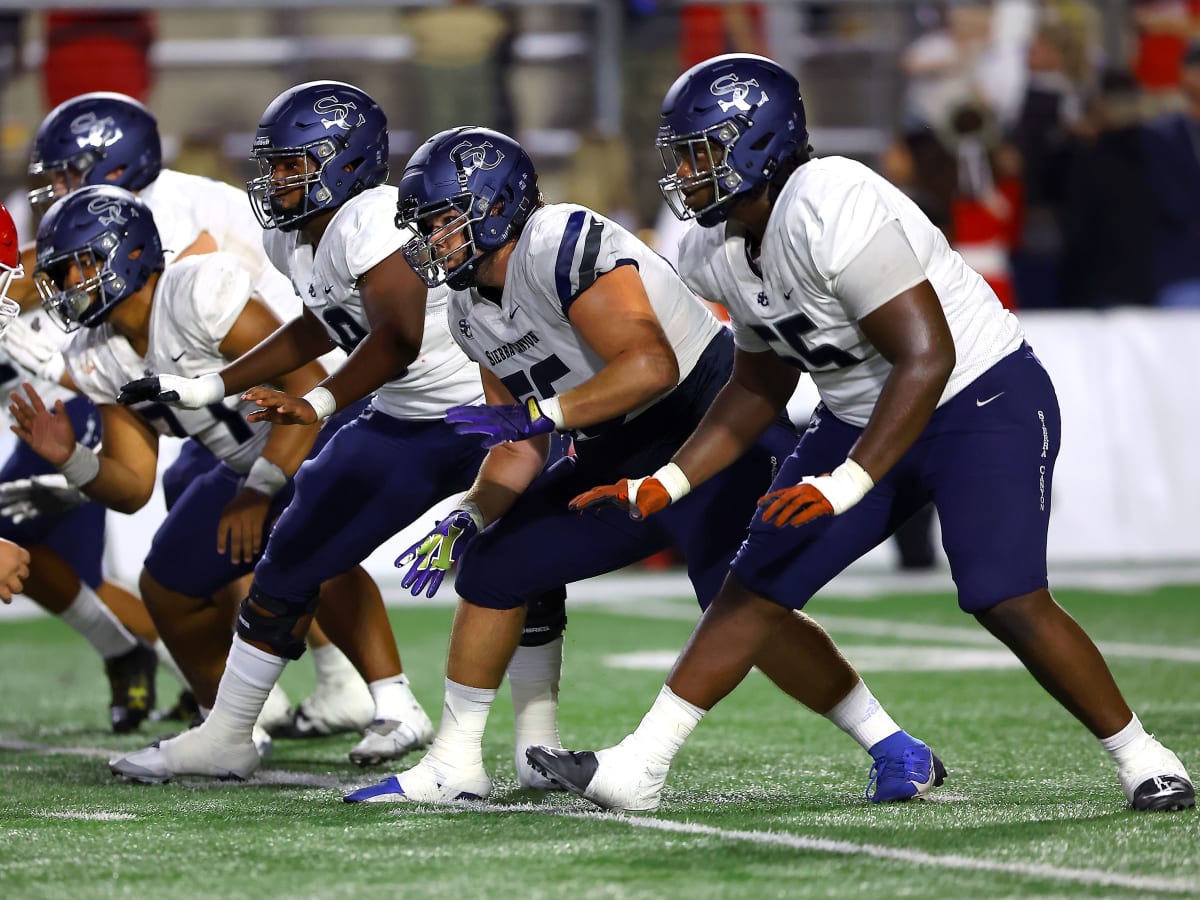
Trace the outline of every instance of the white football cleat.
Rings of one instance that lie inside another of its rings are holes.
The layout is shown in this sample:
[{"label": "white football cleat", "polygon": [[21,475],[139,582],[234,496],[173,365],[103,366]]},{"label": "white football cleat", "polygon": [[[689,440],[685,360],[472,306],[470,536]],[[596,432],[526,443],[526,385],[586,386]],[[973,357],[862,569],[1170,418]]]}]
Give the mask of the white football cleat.
[{"label": "white football cleat", "polygon": [[253,775],[260,765],[259,753],[253,742],[229,743],[215,741],[201,726],[188,730],[173,738],[156,742],[149,747],[110,761],[109,766],[112,773],[138,783],[149,784],[164,784],[176,776],[193,775],[212,777],[224,780],[244,780]]},{"label": "white football cleat", "polygon": [[448,804],[464,801],[483,801],[489,797],[492,789],[491,779],[481,767],[461,772],[450,770],[444,772],[430,763],[428,755],[420,764],[396,776],[392,776],[377,784],[359,789],[343,796],[346,803],[419,802],[438,804]]},{"label": "white football cleat", "polygon": [[1132,809],[1140,811],[1172,811],[1195,807],[1195,788],[1186,770],[1174,752],[1165,747],[1151,735],[1147,735],[1148,743],[1131,764],[1119,767],[1118,774],[1124,792]]},{"label": "white football cleat", "polygon": [[590,801],[603,809],[635,812],[656,810],[660,807],[662,789],[669,771],[669,764],[655,763],[646,758],[628,736],[617,746],[598,751],[576,751],[541,746],[528,748],[527,759],[533,768],[561,787]]},{"label": "white football cleat", "polygon": [[375,719],[365,731],[363,738],[349,751],[349,759],[357,765],[365,767],[399,759],[413,751],[428,747],[434,736],[434,727],[426,714],[418,707],[408,721]]},{"label": "white football cleat", "polygon": [[318,683],[311,694],[297,706],[288,723],[271,731],[277,737],[301,738],[318,737],[347,732],[363,732],[374,720],[375,704],[369,688],[356,671],[349,671],[342,677],[336,677]]},{"label": "white football cleat", "polygon": [[252,741],[255,748],[258,753],[260,760],[265,759],[271,754],[273,747],[273,740],[266,730],[256,723],[252,730]]},{"label": "white football cleat", "polygon": [[277,682],[272,688],[256,721],[256,726],[262,729],[269,735],[274,733],[279,729],[287,727],[291,722],[292,718],[291,703],[284,689]]}]

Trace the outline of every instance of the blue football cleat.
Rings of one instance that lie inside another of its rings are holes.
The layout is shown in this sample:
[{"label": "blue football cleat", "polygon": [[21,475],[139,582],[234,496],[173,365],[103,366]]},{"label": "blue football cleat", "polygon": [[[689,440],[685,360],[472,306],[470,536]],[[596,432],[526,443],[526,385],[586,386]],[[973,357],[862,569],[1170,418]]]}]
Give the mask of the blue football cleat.
[{"label": "blue football cleat", "polygon": [[398,776],[392,776],[374,785],[358,789],[345,795],[343,801],[349,803],[377,803],[418,802],[444,804],[466,801],[484,801],[490,796],[492,785],[490,778],[481,770],[450,778],[443,777],[430,766],[419,764]]},{"label": "blue football cleat", "polygon": [[864,796],[876,803],[895,802],[926,798],[934,787],[942,785],[946,776],[946,768],[927,745],[901,731],[871,746],[869,751],[874,760]]}]

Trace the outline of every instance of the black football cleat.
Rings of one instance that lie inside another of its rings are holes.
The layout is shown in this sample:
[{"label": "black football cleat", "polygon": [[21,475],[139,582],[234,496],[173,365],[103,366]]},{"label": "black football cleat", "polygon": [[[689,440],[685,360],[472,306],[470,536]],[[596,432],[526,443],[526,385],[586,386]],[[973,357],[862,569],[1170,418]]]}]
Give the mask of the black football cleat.
[{"label": "black football cleat", "polygon": [[149,716],[150,721],[158,722],[173,721],[188,723],[195,721],[199,714],[199,707],[194,694],[188,689],[182,689],[179,694],[173,706],[155,711]]},{"label": "black football cleat", "polygon": [[1196,802],[1194,785],[1182,776],[1168,774],[1151,777],[1136,787],[1131,798],[1131,808],[1138,811],[1177,811],[1194,807]]},{"label": "black football cleat", "polygon": [[105,660],[105,668],[111,689],[110,713],[113,733],[123,734],[134,731],[151,715],[156,700],[155,687],[158,659],[154,647],[139,638],[136,646],[123,655]]}]

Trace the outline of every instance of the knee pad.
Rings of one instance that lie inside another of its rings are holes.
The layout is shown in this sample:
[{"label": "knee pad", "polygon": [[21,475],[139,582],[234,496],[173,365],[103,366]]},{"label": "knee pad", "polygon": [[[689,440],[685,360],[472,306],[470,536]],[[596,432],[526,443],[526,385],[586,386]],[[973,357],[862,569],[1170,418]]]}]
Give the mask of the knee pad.
[{"label": "knee pad", "polygon": [[248,596],[242,601],[237,619],[236,634],[244,640],[265,644],[278,656],[293,660],[299,659],[305,651],[305,634],[295,635],[299,621],[315,612],[319,601],[319,595],[316,591],[302,603],[290,603],[282,599],[265,594],[253,583]]},{"label": "knee pad", "polygon": [[567,623],[565,604],[566,595],[565,588],[559,588],[527,598],[525,623],[520,643],[521,646],[530,647],[542,646],[551,642],[563,634]]}]

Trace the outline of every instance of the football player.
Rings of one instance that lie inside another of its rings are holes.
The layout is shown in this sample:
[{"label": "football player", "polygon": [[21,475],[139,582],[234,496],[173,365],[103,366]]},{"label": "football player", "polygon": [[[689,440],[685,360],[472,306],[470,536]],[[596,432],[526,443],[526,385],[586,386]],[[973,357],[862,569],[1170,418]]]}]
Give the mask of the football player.
[{"label": "football player", "polygon": [[[738,518],[749,517],[778,464],[795,444],[795,432],[782,420],[771,424],[732,466],[653,523],[637,523],[617,511],[585,518],[567,509],[567,502],[585,486],[667,463],[725,383],[733,358],[733,339],[664,260],[615,222],[575,204],[544,205],[532,161],[516,140],[481,128],[458,128],[434,136],[413,155],[399,185],[399,224],[412,233],[404,255],[428,286],[448,284],[451,331],[463,350],[482,366],[487,404],[452,408],[446,418],[466,434],[480,434],[489,452],[462,506],[408,553],[413,593],[438,581],[452,559],[461,556],[456,585],[460,598],[448,654],[445,709],[433,747],[416,767],[347,796],[347,802],[414,801],[439,802],[488,797],[493,785],[482,763],[481,740],[491,703],[521,634],[524,595],[618,569],[673,544],[681,549],[702,608],[714,597],[744,533]],[[818,712],[827,714],[876,756],[875,801],[897,800],[928,793],[945,771],[926,745],[899,730],[823,630],[798,613],[779,623],[778,640],[763,644],[755,661],[782,689]],[[576,453],[538,480],[549,434],[567,430],[575,437]]]},{"label": "football player", "polygon": [[[249,276],[234,256],[222,253],[195,255],[166,268],[149,207],[122,188],[88,186],[55,203],[39,226],[37,283],[49,313],[68,331],[77,331],[65,351],[68,379],[99,406],[106,436],[99,453],[76,441],[62,401],[49,411],[31,385],[11,395],[16,434],[59,470],[68,483],[109,508],[131,513],[146,503],[154,487],[159,435],[197,438],[221,463],[196,474],[173,504],[155,535],[140,581],[143,595],[155,598],[156,623],[203,708],[212,704],[229,638],[231,616],[208,598],[252,567],[270,523],[291,496],[291,475],[311,448],[318,429],[275,429],[247,424],[237,407],[217,403],[183,414],[151,402],[130,409],[117,403],[120,385],[152,368],[198,374],[214,370],[273,332],[279,321],[252,293]],[[319,364],[311,363],[279,379],[294,388],[312,386],[325,374]]]},{"label": "football player", "polygon": [[[688,441],[661,471],[588,491],[572,503],[579,509],[615,504],[636,520],[653,522],[736,461],[774,421],[804,370],[810,371],[823,399],[812,423],[761,500],[723,588],[701,619],[652,708],[635,732],[616,746],[599,752],[536,748],[529,753],[535,767],[603,808],[655,809],[672,759],[702,716],[744,678],[764,645],[828,580],[886,537],[917,508],[931,500],[937,508],[960,606],[1013,651],[1046,690],[1092,732],[1117,763],[1120,783],[1134,810],[1176,809],[1195,805],[1193,784],[1176,756],[1145,731],[1124,700],[1096,646],[1047,590],[1046,542],[1054,468],[1060,440],[1059,406],[1050,379],[1025,339],[1019,323],[907,196],[874,172],[849,158],[813,158],[797,79],[763,57],[735,53],[701,63],[680,76],[664,98],[658,142],[668,169],[659,186],[675,213],[702,226],[684,245],[681,265],[728,298],[738,348],[732,377]],[[746,267],[763,276],[762,295],[742,290]]]},{"label": "football player", "polygon": [[[113,184],[134,192],[153,212],[167,266],[188,255],[219,250],[233,253],[252,277],[255,292],[284,320],[294,313],[297,303],[290,283],[268,260],[262,248],[260,228],[246,206],[244,193],[228,184],[164,167],[157,120],[143,104],[121,93],[95,92],[72,98],[51,111],[38,127],[28,172],[44,182],[29,193],[35,213],[43,213],[55,200],[83,186]],[[278,687],[262,724],[293,737],[361,730],[371,719],[372,704],[366,686],[342,653],[315,626],[309,634],[317,680],[314,692],[289,713],[285,694]],[[39,602],[56,612],[76,594],[75,590],[54,592],[54,584],[74,571],[88,573],[76,603],[91,609],[89,585],[99,576],[104,530],[103,517],[92,503],[77,511],[64,513],[61,526],[49,515],[27,527],[55,537],[54,549],[35,547],[35,575],[51,571],[48,586],[38,592]],[[63,369],[60,351],[65,337],[58,328],[46,328],[41,309],[26,312],[3,345],[18,367],[44,379],[33,383],[48,403],[62,395],[73,420],[85,423],[77,431],[81,440],[99,443],[99,418],[87,398],[67,396],[47,382],[58,382]],[[169,506],[194,477],[217,462],[201,443],[186,441],[177,461],[163,474],[163,487]],[[5,474],[36,494],[25,504],[34,511],[72,500],[69,496],[51,494],[30,470],[29,452],[19,448]],[[105,580],[95,592],[125,615],[141,606],[133,596]],[[41,565],[36,560],[56,550],[73,565]],[[218,604],[231,610],[245,590],[234,590]],[[20,299],[28,305],[38,296],[30,283]],[[32,461],[38,473],[45,470],[43,461]],[[160,657],[170,660],[159,641]]]},{"label": "football player", "polygon": [[[247,749],[256,710],[287,662],[303,653],[302,637],[323,580],[357,563],[437,501],[466,489],[483,455],[476,440],[461,436],[442,420],[445,407],[482,400],[478,369],[458,349],[447,330],[444,290],[428,291],[407,266],[400,249],[404,237],[394,228],[397,188],[385,184],[388,173],[387,120],[381,108],[359,88],[339,82],[320,81],[295,86],[277,97],[263,113],[252,150],[262,174],[247,185],[272,262],[288,273],[305,306],[302,314],[261,346],[201,381],[162,374],[127,386],[125,394],[195,409],[239,393],[263,407],[250,420],[318,422],[333,413],[337,396],[361,396],[381,384],[366,414],[340,431],[298,477],[297,496],[274,527],[238,619],[238,627],[212,717],[200,728],[118,761],[117,770],[154,779],[167,774],[220,774],[220,759],[252,759]],[[391,760],[429,744],[434,728],[410,690],[397,656],[393,675],[370,682],[378,707],[376,719],[350,757],[361,765]],[[256,386],[338,345],[351,355],[342,368],[302,400]],[[553,629],[532,629],[526,643],[559,653],[561,628]],[[519,758],[536,734],[556,733],[542,729],[524,735]],[[515,704],[519,721],[530,718],[519,695]],[[562,608],[561,597],[548,607],[552,617]]]}]

